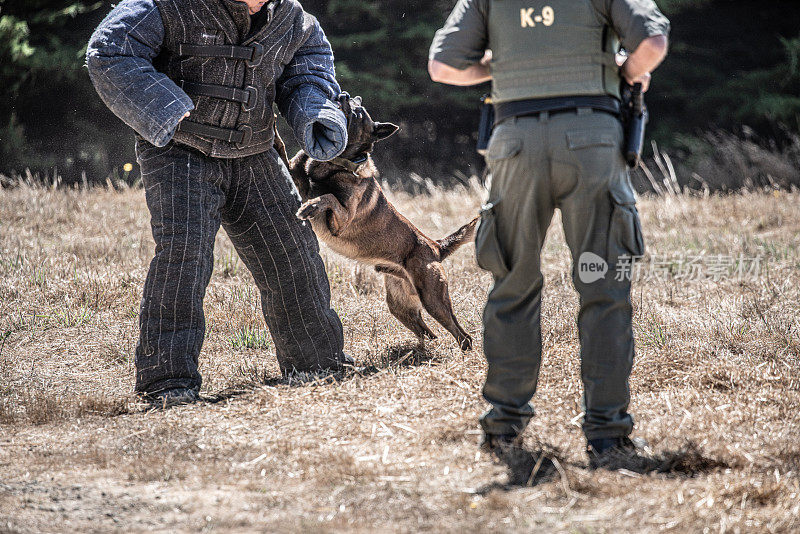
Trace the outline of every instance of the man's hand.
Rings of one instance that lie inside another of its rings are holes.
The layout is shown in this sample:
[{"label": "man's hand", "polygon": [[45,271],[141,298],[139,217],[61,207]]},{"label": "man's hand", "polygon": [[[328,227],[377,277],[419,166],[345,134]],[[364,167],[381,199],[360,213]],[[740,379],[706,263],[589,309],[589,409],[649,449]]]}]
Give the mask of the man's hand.
[{"label": "man's hand", "polygon": [[621,71],[622,75],[626,81],[631,85],[635,83],[642,83],[643,92],[648,89],[651,79],[650,73],[662,62],[666,55],[668,44],[667,37],[663,35],[650,37],[641,42],[634,52],[630,54],[622,66]]},{"label": "man's hand", "polygon": [[642,87],[642,92],[646,92],[648,89],[652,78],[650,73],[646,73],[634,79],[629,79],[625,77],[627,83],[632,86],[637,83],[641,83]]}]

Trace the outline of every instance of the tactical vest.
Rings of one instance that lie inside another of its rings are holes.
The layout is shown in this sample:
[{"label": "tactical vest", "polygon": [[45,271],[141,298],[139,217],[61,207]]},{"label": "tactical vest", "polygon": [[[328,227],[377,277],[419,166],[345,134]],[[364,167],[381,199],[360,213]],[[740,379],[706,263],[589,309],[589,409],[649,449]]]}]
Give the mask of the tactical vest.
[{"label": "tactical vest", "polygon": [[304,12],[297,0],[279,0],[261,8],[274,10],[268,22],[254,34],[249,37],[251,18],[246,4],[235,0],[155,0],[161,14],[165,30],[165,39],[160,54],[154,61],[154,66],[169,77],[191,97],[196,107],[189,118],[183,120],[174,138],[178,142],[191,146],[212,157],[229,158],[242,157],[270,150],[273,140],[273,104],[276,92],[275,81],[313,29],[313,19]]},{"label": "tactical vest", "polygon": [[620,79],[614,57],[619,48],[618,38],[593,7],[591,0],[490,0],[488,31],[489,43],[493,56],[491,65],[492,79],[492,101],[498,103],[526,99],[586,95],[610,95],[619,98]]}]

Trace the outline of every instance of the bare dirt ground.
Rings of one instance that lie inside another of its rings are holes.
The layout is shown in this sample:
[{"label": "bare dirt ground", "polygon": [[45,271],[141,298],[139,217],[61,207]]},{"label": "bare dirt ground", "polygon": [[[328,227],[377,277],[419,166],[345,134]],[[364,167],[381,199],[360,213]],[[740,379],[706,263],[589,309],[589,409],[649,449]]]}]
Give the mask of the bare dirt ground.
[{"label": "bare dirt ground", "polygon": [[[614,471],[589,469],[583,451],[575,296],[569,275],[569,255],[557,224],[552,227],[544,253],[546,284],[543,307],[544,365],[535,405],[539,414],[525,433],[526,453],[506,464],[478,451],[478,417],[486,407],[479,394],[486,366],[479,346],[464,355],[437,324],[440,339],[421,348],[386,310],[380,277],[326,251],[325,256],[336,308],[345,326],[346,348],[367,370],[317,382],[281,380],[252,281],[223,234],[217,240],[215,272],[206,297],[208,331],[201,361],[207,403],[165,411],[146,411],[131,394],[139,296],[152,248],[142,191],[54,191],[24,187],[0,192],[0,532],[137,531],[251,531],[456,532],[467,531],[684,532],[798,532],[800,518],[800,193],[781,193],[702,198],[676,196],[639,202],[650,255],[642,268],[673,273],[636,282],[633,296],[638,352],[632,380],[632,410],[637,420],[636,436],[648,439],[647,462]],[[474,216],[481,202],[479,188],[413,197],[393,195],[400,210],[431,235],[439,238]],[[467,330],[480,341],[480,315],[491,278],[476,267],[471,245],[446,262],[456,313]],[[724,258],[761,257],[760,273],[743,277],[681,276],[679,257],[700,256],[709,276],[718,255]]]}]

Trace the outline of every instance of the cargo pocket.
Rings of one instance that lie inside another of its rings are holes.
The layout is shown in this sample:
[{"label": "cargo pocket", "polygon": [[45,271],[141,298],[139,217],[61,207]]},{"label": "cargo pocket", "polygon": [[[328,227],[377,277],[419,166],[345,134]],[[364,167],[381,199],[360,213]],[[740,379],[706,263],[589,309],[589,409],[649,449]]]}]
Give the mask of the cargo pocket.
[{"label": "cargo pocket", "polygon": [[485,157],[487,163],[490,167],[497,164],[510,159],[517,155],[521,151],[523,144],[522,139],[514,137],[506,138],[502,138],[495,135],[490,141]]},{"label": "cargo pocket", "polygon": [[636,200],[632,189],[627,179],[619,185],[612,187],[610,191],[612,210],[608,240],[608,262],[615,266],[620,256],[639,257],[643,255],[645,250],[639,215],[635,204]]},{"label": "cargo pocket", "polygon": [[476,248],[476,259],[479,266],[483,269],[490,272],[497,278],[503,277],[509,273],[509,268],[508,268],[504,253],[497,236],[497,230],[495,208],[496,203],[487,203],[480,212],[480,222],[476,232],[475,240]]}]

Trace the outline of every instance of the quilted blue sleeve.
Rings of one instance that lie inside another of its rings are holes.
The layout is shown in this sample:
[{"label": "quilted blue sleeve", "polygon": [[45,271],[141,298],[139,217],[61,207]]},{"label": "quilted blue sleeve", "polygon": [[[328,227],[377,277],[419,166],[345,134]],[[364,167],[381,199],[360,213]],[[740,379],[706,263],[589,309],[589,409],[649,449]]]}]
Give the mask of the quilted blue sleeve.
[{"label": "quilted blue sleeve", "polygon": [[279,110],[292,128],[298,141],[306,152],[314,159],[325,161],[334,158],[343,152],[347,143],[347,122],[343,113],[335,102],[341,91],[335,77],[334,60],[331,47],[323,31],[314,17],[304,14],[312,29],[309,36],[296,52],[292,59],[286,66],[276,85],[277,92],[276,99]]},{"label": "quilted blue sleeve", "polygon": [[99,95],[111,111],[148,141],[157,146],[164,146],[171,140],[181,118],[195,107],[188,95],[164,74],[156,71],[151,61],[159,54],[164,37],[164,25],[159,11],[153,0],[124,0],[115,7],[94,32],[88,44],[86,62],[90,77]]}]

